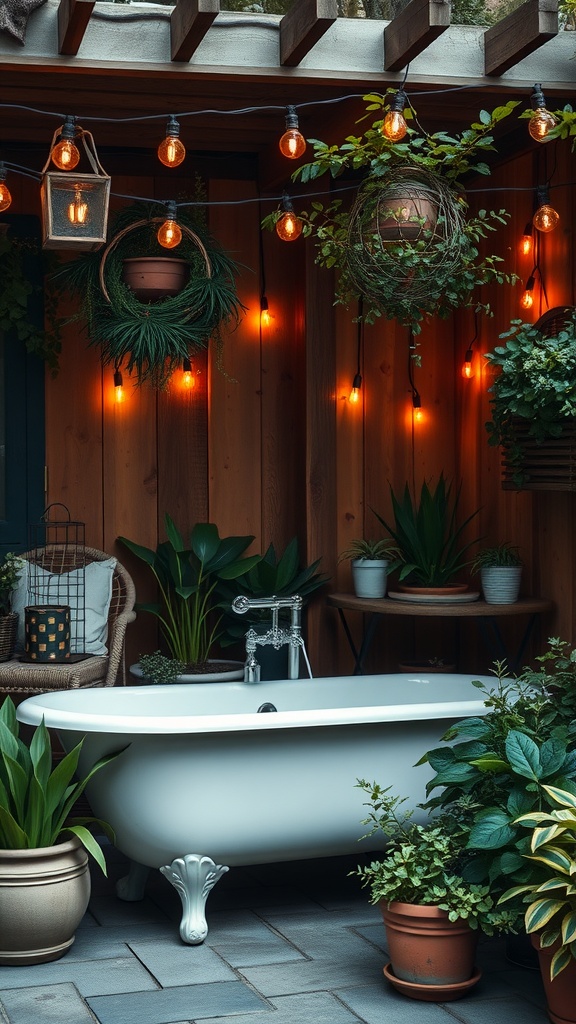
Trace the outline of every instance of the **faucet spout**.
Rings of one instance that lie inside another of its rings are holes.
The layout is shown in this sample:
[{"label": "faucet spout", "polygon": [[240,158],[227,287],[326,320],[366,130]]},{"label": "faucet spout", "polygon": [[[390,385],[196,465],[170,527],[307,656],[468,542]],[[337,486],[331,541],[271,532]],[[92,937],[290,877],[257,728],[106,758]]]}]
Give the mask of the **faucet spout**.
[{"label": "faucet spout", "polygon": [[[242,594],[232,601],[232,610],[238,614],[243,614],[252,609],[270,609],[272,614],[272,627],[263,635],[257,634],[254,629],[249,629],[246,635],[246,652],[247,656],[244,668],[244,681],[252,683],[260,680],[260,667],[255,654],[257,646],[271,645],[277,650],[283,646],[288,645],[288,678],[297,679],[299,675],[300,648],[304,646],[301,631],[301,618],[302,598],[299,594],[284,598],[275,596],[251,599]],[[291,608],[291,619],[289,629],[280,628],[278,624],[278,612],[280,608]]]}]

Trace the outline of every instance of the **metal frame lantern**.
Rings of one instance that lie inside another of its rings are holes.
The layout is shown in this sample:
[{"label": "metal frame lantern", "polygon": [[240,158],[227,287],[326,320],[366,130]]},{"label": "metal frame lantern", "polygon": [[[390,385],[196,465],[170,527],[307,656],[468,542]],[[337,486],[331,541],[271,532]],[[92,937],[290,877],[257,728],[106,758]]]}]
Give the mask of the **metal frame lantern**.
[{"label": "metal frame lantern", "polygon": [[78,173],[75,168],[61,171],[51,171],[47,170],[59,137],[63,136],[64,124],[54,134],[48,158],[42,173],[41,197],[43,228],[43,249],[68,249],[90,251],[98,250],[106,241],[110,189],[111,179],[101,166],[92,134],[78,126],[74,127],[74,139],[81,142],[94,173]]},{"label": "metal frame lantern", "polygon": [[[28,526],[29,543],[28,547],[29,575],[28,585],[29,605],[26,609],[26,635],[34,649],[26,652],[31,660],[68,660],[72,654],[72,661],[84,656],[86,607],[85,586],[86,557],[85,544],[85,524],[80,521],[73,521],[66,506],[60,503],[52,503],[45,511],[40,522]],[[67,629],[68,646],[62,647],[60,642],[65,636],[57,636],[58,643],[47,652],[33,646],[37,643],[43,642],[45,638],[38,636],[37,641],[31,639],[38,631],[31,628],[44,622],[47,615],[55,616],[55,623],[58,628]],[[64,510],[64,518],[56,518],[54,511],[57,507]]]}]

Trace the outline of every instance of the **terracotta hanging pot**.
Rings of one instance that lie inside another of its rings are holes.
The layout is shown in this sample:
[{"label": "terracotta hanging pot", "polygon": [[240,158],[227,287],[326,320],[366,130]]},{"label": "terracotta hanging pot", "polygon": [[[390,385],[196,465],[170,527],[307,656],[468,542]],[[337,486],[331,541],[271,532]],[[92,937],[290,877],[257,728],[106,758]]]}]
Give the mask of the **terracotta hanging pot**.
[{"label": "terracotta hanging pot", "polygon": [[478,934],[463,920],[450,922],[447,912],[433,906],[416,905],[394,902],[388,904],[381,902],[380,907],[386,929],[388,947],[392,961],[384,969],[385,977],[400,991],[412,998],[441,1002],[458,998],[466,994],[479,981],[480,973],[475,967],[475,956]]},{"label": "terracotta hanging pot", "polygon": [[574,997],[576,990],[576,960],[572,959],[564,970],[562,970],[552,981],[550,977],[550,966],[551,960],[558,947],[558,943],[541,950],[539,934],[537,933],[530,936],[532,944],[537,951],[542,979],[548,1006],[548,1015],[553,1024],[574,1024],[576,1020],[576,1002]]},{"label": "terracotta hanging pot", "polygon": [[167,257],[140,257],[124,259],[122,279],[134,293],[139,300],[144,302],[157,301],[163,298],[176,295],[182,290],[189,277],[189,265],[186,260]]}]

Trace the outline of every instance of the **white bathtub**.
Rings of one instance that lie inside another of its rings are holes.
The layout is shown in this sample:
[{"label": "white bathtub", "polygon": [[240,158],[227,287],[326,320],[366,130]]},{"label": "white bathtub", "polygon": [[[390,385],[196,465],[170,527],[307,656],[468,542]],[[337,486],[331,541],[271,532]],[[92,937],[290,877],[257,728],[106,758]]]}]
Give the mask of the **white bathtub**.
[{"label": "white bathtub", "polygon": [[[66,750],[85,737],[80,769],[83,773],[102,754],[127,746],[120,757],[97,774],[87,790],[94,813],[113,825],[117,847],[138,864],[162,869],[179,890],[185,910],[181,933],[186,942],[202,941],[204,896],[227,866],[336,855],[378,846],[377,840],[361,843],[364,794],[355,785],[357,779],[375,780],[408,798],[406,808],[424,801],[429,766],[414,766],[425,751],[436,744],[450,723],[462,717],[486,714],[480,691],[471,685],[471,676],[442,673],[420,678],[401,674],[277,681],[248,685],[243,682],[76,690],[39,695],[26,700],[17,708],[20,721],[36,725],[44,715],[47,726],[57,731]],[[124,899],[142,896],[142,875],[136,867],[121,888]],[[257,713],[263,702],[273,702],[278,712]],[[478,677],[491,684],[493,677]]]}]

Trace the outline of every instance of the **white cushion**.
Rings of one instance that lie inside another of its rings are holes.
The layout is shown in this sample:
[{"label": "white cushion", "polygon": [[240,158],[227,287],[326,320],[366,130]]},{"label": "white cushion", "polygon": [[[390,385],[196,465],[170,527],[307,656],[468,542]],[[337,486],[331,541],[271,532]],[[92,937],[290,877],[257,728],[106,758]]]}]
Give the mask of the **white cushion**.
[{"label": "white cushion", "polygon": [[76,635],[77,610],[82,598],[80,574],[85,572],[85,641],[80,652],[105,656],[108,652],[106,645],[108,628],[108,616],[112,593],[113,572],[116,566],[116,558],[111,558],[104,561],[95,561],[87,564],[84,570],[77,569],[67,573],[51,573],[36,565],[31,576],[36,588],[33,594],[30,590],[30,565],[26,560],[18,583],[12,594],[12,611],[19,613],[17,646],[21,650],[24,646],[24,610],[27,605],[47,603],[56,604],[61,603],[71,606],[71,653],[77,652]]}]

